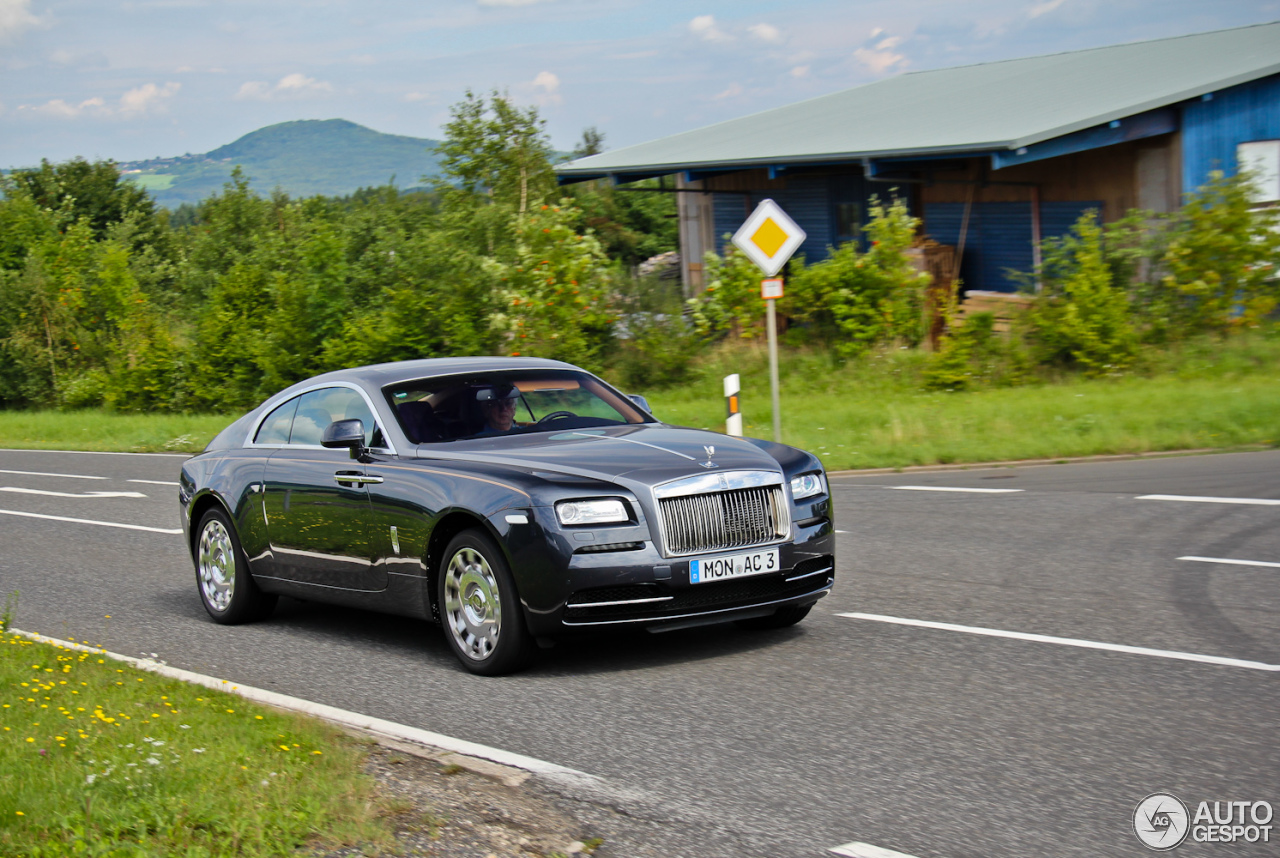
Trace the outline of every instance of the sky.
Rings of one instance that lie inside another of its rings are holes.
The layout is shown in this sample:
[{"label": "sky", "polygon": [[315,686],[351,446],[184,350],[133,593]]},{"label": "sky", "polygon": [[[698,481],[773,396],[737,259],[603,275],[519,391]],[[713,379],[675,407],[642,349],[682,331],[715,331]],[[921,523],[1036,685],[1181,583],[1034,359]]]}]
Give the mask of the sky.
[{"label": "sky", "polygon": [[127,0],[0,0],[0,167],[17,167],[77,157],[131,160],[206,152],[265,125],[297,119],[348,119],[382,132],[436,138],[465,91],[504,90],[519,103],[537,106],[556,148],[571,149],[589,125],[604,133],[606,149],[625,146],[908,72],[1144,40],[1280,20],[1280,0],[714,0]]}]

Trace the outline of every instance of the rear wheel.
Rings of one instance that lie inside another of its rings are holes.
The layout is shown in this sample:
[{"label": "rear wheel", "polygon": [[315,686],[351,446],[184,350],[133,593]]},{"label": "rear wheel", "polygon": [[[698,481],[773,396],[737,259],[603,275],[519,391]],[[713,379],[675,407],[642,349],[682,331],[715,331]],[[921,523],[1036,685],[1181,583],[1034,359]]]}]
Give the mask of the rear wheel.
[{"label": "rear wheel", "polygon": [[439,601],[446,639],[463,666],[472,673],[493,676],[511,672],[525,665],[531,656],[534,646],[526,628],[518,596],[503,554],[488,535],[478,530],[466,530],[454,537],[445,550],[441,571]]},{"label": "rear wheel", "polygon": [[223,624],[236,624],[269,616],[277,601],[276,595],[263,593],[253,581],[237,535],[228,515],[221,508],[213,508],[204,514],[198,526],[194,558],[198,590],[205,608],[214,621]]},{"label": "rear wheel", "polygon": [[782,628],[797,624],[806,617],[812,608],[812,604],[801,606],[788,606],[781,608],[769,615],[738,620],[736,624],[745,629],[760,630]]}]

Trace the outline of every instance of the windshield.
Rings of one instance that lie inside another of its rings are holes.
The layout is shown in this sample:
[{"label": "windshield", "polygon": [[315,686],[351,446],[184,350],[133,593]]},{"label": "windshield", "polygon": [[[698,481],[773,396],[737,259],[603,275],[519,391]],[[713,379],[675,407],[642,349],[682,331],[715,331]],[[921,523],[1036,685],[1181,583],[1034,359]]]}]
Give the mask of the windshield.
[{"label": "windshield", "polygon": [[567,370],[526,370],[449,376],[402,383],[385,387],[385,394],[407,436],[414,443],[436,443],[511,434],[642,423],[648,419],[632,402],[589,374]]}]

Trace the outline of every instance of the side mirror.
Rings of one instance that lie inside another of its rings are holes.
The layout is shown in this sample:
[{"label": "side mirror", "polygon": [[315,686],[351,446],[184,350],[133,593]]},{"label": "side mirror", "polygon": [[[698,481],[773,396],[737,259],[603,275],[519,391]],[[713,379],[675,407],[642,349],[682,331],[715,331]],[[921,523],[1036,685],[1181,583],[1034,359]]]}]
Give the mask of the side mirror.
[{"label": "side mirror", "polygon": [[365,452],[364,431],[363,421],[354,418],[332,422],[325,430],[320,444],[326,448],[349,448],[352,458],[356,458]]},{"label": "side mirror", "polygon": [[643,395],[635,394],[626,394],[627,398],[647,413],[652,414],[653,412],[646,399]]}]

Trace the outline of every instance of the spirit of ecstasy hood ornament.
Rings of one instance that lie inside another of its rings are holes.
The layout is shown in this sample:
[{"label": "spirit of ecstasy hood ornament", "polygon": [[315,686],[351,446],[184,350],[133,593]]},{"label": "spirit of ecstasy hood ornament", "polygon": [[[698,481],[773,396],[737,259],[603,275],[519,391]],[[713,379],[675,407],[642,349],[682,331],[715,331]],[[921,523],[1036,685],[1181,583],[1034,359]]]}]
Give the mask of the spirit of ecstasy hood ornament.
[{"label": "spirit of ecstasy hood ornament", "polygon": [[715,452],[715,447],[708,445],[703,448],[707,456],[707,461],[698,463],[703,467],[708,469],[720,467],[715,463],[711,459]]}]

